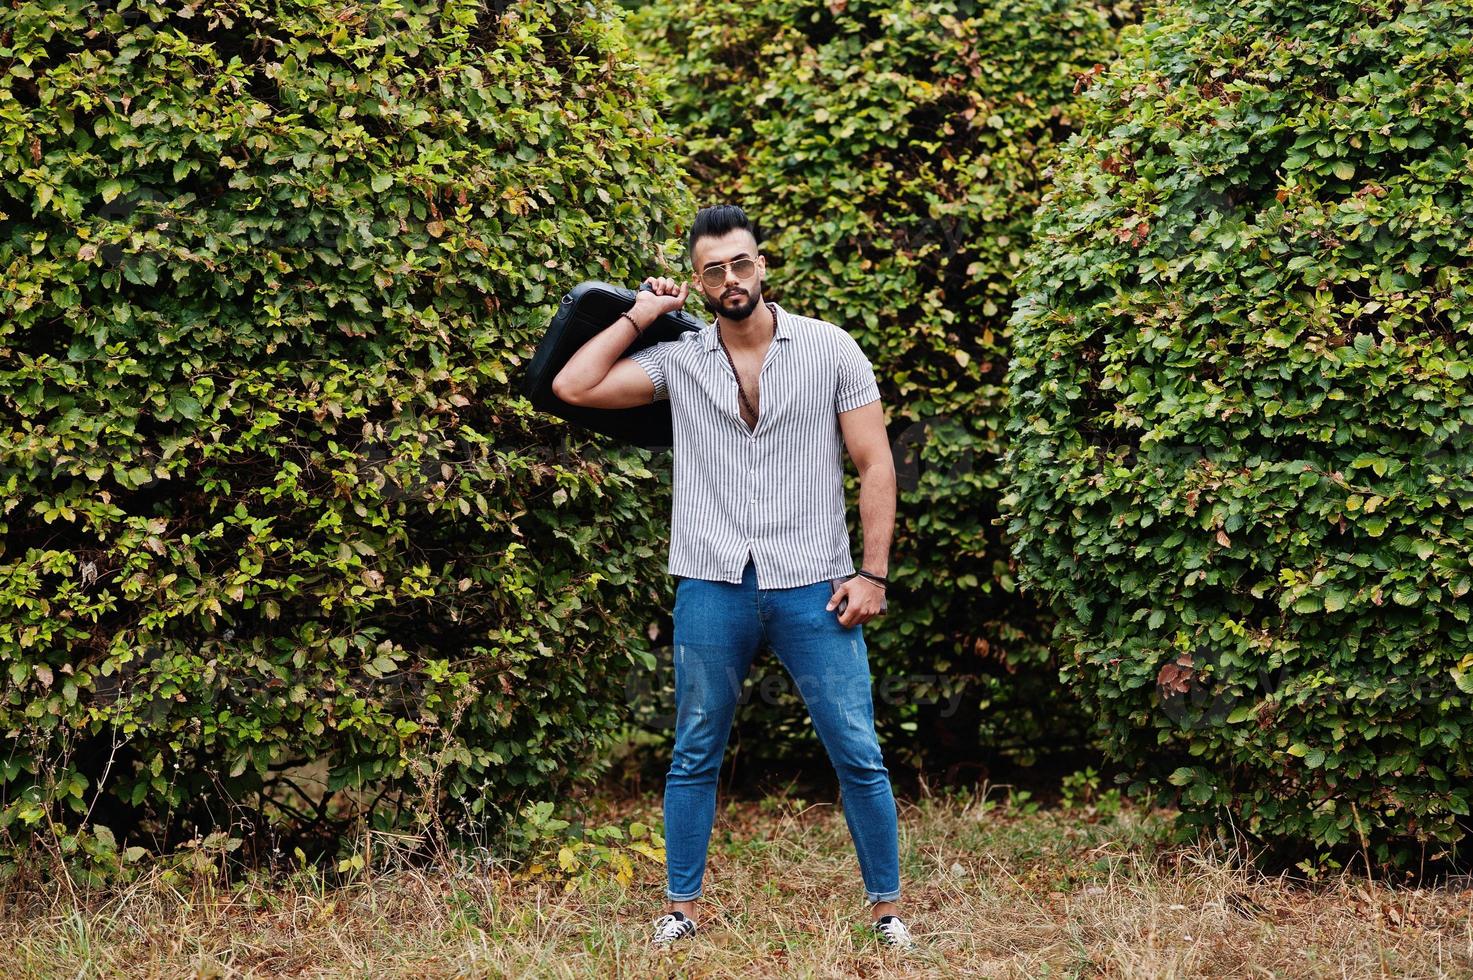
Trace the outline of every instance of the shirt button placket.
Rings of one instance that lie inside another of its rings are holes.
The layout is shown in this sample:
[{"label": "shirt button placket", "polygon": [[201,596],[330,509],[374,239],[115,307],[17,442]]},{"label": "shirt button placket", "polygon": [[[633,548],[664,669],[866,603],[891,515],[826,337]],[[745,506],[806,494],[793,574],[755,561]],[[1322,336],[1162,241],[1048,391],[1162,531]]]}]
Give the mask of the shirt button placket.
[{"label": "shirt button placket", "polygon": [[748,525],[748,548],[754,555],[755,551],[753,541],[754,537],[755,513],[757,498],[756,475],[756,468],[754,459],[755,451],[755,443],[750,440],[748,444],[749,456],[748,483],[750,488],[750,495]]}]

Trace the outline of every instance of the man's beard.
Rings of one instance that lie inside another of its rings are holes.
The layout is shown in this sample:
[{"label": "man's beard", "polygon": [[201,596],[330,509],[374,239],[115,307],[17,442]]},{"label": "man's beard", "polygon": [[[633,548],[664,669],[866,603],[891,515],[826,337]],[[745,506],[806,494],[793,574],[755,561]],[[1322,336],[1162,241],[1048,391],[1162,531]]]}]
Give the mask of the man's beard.
[{"label": "man's beard", "polygon": [[[709,311],[730,321],[742,321],[749,317],[761,302],[760,293],[748,295],[747,301],[738,306],[732,307],[725,306],[725,299],[721,302],[713,301],[703,291],[702,299]],[[731,297],[735,299],[739,297]]]}]

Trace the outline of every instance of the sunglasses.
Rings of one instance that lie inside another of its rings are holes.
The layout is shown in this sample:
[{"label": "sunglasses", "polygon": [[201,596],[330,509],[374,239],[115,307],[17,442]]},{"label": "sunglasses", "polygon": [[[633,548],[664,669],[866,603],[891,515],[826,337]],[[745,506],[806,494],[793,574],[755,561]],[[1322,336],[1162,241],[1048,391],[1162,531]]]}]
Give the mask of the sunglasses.
[{"label": "sunglasses", "polygon": [[728,266],[739,279],[746,279],[752,276],[756,268],[756,262],[750,258],[739,258],[730,263],[708,267],[701,272],[701,279],[706,288],[715,289],[723,285],[726,278],[726,270]]}]

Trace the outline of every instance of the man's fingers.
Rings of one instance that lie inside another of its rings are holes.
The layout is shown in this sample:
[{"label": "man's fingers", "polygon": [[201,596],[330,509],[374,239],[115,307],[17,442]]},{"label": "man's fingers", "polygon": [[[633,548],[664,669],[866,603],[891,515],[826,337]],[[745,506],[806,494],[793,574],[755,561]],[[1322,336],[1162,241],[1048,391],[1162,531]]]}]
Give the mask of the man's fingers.
[{"label": "man's fingers", "polygon": [[869,614],[862,613],[858,597],[850,594],[850,583],[846,582],[837,589],[830,599],[826,607],[830,611],[834,611],[840,602],[848,595],[849,602],[843,613],[837,615],[838,623],[844,628],[850,628],[860,623],[867,622],[879,614],[879,610]]},{"label": "man's fingers", "polygon": [[849,601],[843,613],[837,614],[837,622],[844,628],[848,629],[860,621],[858,609],[855,596],[850,594],[850,584],[846,582],[838,587],[830,599],[827,607],[829,611],[834,611],[841,602],[847,597]]},{"label": "man's fingers", "polygon": [[678,283],[674,280],[666,277],[652,277],[647,277],[644,281],[656,295],[676,297],[683,302],[689,293],[689,284],[684,282]]}]

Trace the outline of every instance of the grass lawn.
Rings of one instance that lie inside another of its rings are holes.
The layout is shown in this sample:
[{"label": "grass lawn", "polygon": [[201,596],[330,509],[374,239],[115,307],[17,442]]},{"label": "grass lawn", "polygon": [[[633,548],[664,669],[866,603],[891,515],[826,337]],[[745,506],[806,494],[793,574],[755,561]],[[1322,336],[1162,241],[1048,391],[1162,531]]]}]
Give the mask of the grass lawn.
[{"label": "grass lawn", "polygon": [[[724,977],[1473,977],[1472,881],[1458,880],[1435,888],[1403,889],[1339,877],[1306,886],[1237,870],[1207,851],[1164,844],[1164,816],[1127,807],[1115,814],[1015,806],[995,792],[901,803],[902,904],[923,947],[909,956],[879,948],[868,935],[857,866],[842,815],[833,804],[779,798],[723,804],[713,837],[696,942],[676,950],[655,953],[644,946],[649,922],[663,910],[663,867],[641,858],[627,887],[602,874],[570,892],[559,881],[519,879],[501,867],[454,859],[417,869],[383,855],[346,886],[330,887],[319,875],[299,872],[284,882],[242,872],[165,881],[156,873],[113,891],[74,895],[63,886],[40,890],[11,883],[0,895],[0,977]],[[660,821],[660,799],[651,795],[597,801],[595,822]]]}]

